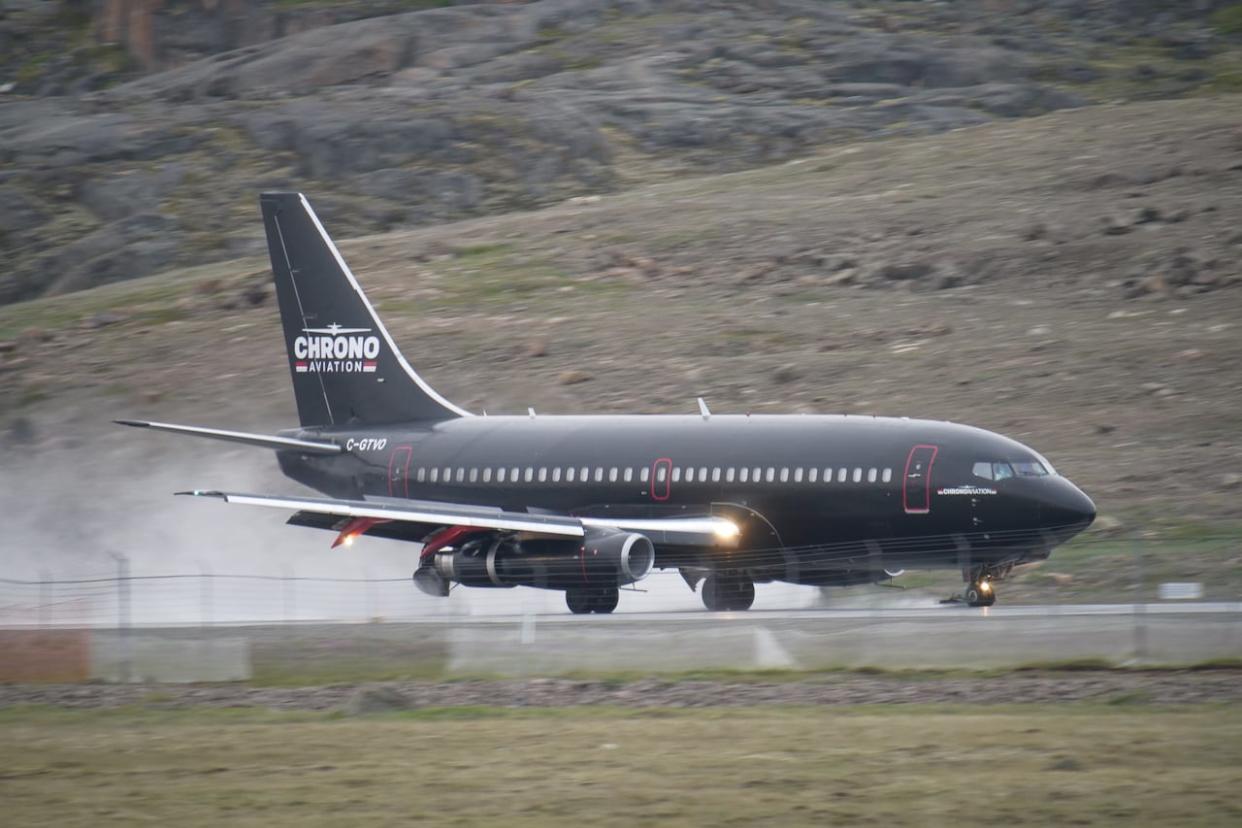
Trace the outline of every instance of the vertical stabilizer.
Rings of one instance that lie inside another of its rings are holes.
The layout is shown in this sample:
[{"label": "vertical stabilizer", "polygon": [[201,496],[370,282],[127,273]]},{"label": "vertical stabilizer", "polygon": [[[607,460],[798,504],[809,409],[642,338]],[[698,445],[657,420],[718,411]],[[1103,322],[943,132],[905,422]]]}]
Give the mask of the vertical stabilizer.
[{"label": "vertical stabilizer", "polygon": [[304,196],[297,193],[263,193],[260,200],[297,405],[302,426],[386,424],[416,420],[441,420],[470,414],[436,393],[406,362]]}]

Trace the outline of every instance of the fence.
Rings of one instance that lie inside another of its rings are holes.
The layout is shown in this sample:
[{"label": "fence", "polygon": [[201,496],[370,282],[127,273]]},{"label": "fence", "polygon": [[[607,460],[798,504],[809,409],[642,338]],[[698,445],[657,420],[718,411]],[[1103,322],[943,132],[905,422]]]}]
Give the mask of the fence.
[{"label": "fence", "polygon": [[[485,615],[516,615],[566,612],[562,593],[528,589],[455,589],[447,600],[419,593],[409,577],[344,577],[299,575],[291,565],[271,574],[218,573],[201,564],[197,572],[160,573],[131,569],[128,558],[113,554],[114,571],[85,578],[45,571],[32,578],[0,578],[0,627],[108,627],[405,621]],[[1090,537],[1056,550],[1048,562],[1020,569],[998,584],[998,609],[1039,604],[1049,610],[1076,604],[1129,604],[1139,613],[1145,604],[1163,602],[1242,602],[1242,538],[1233,534],[1179,540]],[[821,589],[783,584],[761,584],[757,591],[756,609],[871,609],[933,607],[962,586],[956,571],[911,570],[882,585]],[[618,613],[702,610],[702,604],[676,571],[656,570],[633,590],[623,591]]]}]

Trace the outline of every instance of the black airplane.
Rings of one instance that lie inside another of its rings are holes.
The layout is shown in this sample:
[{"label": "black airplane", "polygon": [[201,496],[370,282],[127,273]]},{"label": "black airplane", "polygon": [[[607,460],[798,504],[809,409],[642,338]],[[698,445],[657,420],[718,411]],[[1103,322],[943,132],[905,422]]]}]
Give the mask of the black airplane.
[{"label": "black airplane", "polygon": [[1016,565],[1046,559],[1053,548],[1084,530],[1096,515],[1092,501],[1034,450],[994,432],[948,422],[867,416],[713,415],[702,401],[691,415],[559,416],[475,416],[440,396],[409,366],[304,196],[273,192],[260,198],[301,427],[270,436],[126,419],[118,423],[271,448],[285,475],[326,495],[322,498],[201,491],[181,493],[292,511],[289,524],[336,532],[335,546],[365,535],[421,543],[414,582],[423,592],[444,597],[454,585],[495,588],[523,586],[564,591],[573,613],[610,613],[618,603],[618,588],[639,582],[654,569],[678,569],[709,610],[745,610],[753,604],[755,583],[776,581],[825,586],[885,582],[907,568],[958,568],[967,585],[960,599],[974,607],[995,602],[994,584]]}]

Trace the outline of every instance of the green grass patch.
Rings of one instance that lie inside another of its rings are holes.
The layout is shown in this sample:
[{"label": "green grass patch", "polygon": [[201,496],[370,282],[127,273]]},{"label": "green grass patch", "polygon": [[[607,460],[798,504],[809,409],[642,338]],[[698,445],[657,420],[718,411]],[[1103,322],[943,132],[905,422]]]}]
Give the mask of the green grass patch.
[{"label": "green grass patch", "polygon": [[1030,705],[1014,710],[927,706],[622,711],[615,709],[518,710],[479,708],[355,718],[249,711],[92,712],[26,710],[26,720],[0,711],[0,785],[4,789],[6,818],[14,824],[131,824],[137,821],[192,826],[251,821],[265,825],[477,824],[626,826],[636,824],[956,824],[964,805],[985,795],[989,822],[1232,825],[1240,817],[1234,769],[1242,762],[1242,713],[1221,705],[1159,710],[1119,703],[1083,706]]}]

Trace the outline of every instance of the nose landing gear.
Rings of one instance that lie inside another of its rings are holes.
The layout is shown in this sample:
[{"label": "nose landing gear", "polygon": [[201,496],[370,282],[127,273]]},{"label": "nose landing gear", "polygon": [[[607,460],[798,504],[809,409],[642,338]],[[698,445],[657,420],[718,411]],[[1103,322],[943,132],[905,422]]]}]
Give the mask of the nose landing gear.
[{"label": "nose landing gear", "polygon": [[990,576],[984,576],[968,584],[963,597],[966,604],[972,607],[983,607],[992,606],[996,600],[996,595]]}]

